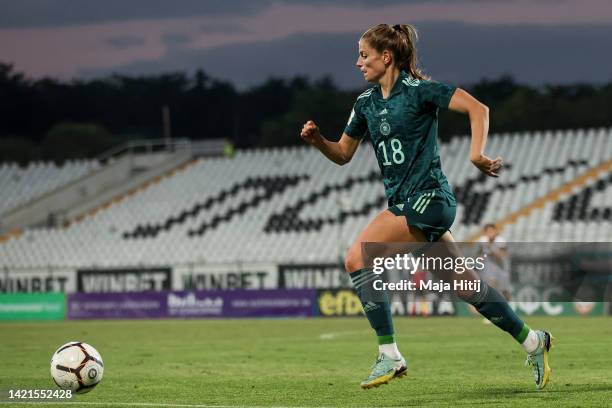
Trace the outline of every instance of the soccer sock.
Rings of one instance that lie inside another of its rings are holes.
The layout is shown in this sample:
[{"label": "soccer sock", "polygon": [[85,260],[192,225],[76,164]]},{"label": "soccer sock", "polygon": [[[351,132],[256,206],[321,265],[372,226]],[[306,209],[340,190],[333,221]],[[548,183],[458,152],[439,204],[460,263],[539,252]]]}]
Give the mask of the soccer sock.
[{"label": "soccer sock", "polygon": [[482,290],[474,295],[469,301],[478,311],[481,314],[498,327],[512,335],[518,342],[522,344],[528,336],[530,329],[518,316],[510,307],[505,298],[495,289],[483,282]]},{"label": "soccer sock", "polygon": [[535,331],[530,329],[528,334],[525,340],[522,344],[522,345],[527,353],[532,353],[536,351],[539,345],[539,339]]},{"label": "soccer sock", "polygon": [[394,342],[395,343],[387,344],[380,344],[379,347],[379,353],[383,353],[392,358],[396,360],[398,360],[402,358],[401,353],[400,353],[396,343]]},{"label": "soccer sock", "polygon": [[390,344],[395,343],[392,318],[388,296],[385,292],[375,291],[372,286],[373,281],[381,277],[373,273],[372,269],[365,268],[349,273],[358,296],[362,304],[363,308],[372,328],[376,331],[379,345]]}]

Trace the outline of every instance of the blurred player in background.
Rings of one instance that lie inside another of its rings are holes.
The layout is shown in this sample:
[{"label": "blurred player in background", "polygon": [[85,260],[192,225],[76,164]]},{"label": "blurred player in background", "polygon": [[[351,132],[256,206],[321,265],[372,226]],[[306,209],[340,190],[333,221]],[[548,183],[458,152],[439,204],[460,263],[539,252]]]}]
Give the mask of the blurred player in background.
[{"label": "blurred player in background", "polygon": [[[488,132],[488,109],[464,90],[430,80],[418,70],[415,43],[417,37],[415,28],[409,25],[393,25],[380,24],[367,30],[359,39],[359,54],[356,64],[366,80],[375,85],[358,96],[339,142],[327,140],[313,121],[309,121],[302,127],[301,138],[318,149],[329,159],[340,165],[348,164],[364,137],[370,138],[383,178],[389,208],[376,216],[357,238],[346,255],[345,266],[353,282],[367,317],[378,338],[379,354],[370,374],[361,384],[362,388],[376,387],[406,374],[407,365],[396,344],[392,319],[388,298],[373,302],[372,282],[378,278],[371,269],[365,267],[361,253],[361,245],[365,242],[454,242],[449,230],[453,223],[456,211],[456,200],[441,167],[437,137],[438,109],[448,109],[469,115],[471,127],[471,141],[470,160],[482,173],[495,178],[502,164],[501,158],[491,159],[483,153]],[[471,304],[484,316],[501,329],[509,333],[524,347],[528,354],[528,362],[533,368],[537,388],[541,389],[547,384],[549,376],[548,353],[552,339],[548,332],[531,330],[514,312],[497,290],[484,284],[480,292],[463,292],[458,295]]]},{"label": "blurred player in background", "polygon": [[502,293],[507,300],[511,300],[511,293],[509,261],[507,249],[506,241],[503,237],[499,235],[496,225],[487,223],[484,227],[484,234],[478,239],[479,247],[479,256],[485,256],[485,268],[481,275],[488,285],[495,288]]}]

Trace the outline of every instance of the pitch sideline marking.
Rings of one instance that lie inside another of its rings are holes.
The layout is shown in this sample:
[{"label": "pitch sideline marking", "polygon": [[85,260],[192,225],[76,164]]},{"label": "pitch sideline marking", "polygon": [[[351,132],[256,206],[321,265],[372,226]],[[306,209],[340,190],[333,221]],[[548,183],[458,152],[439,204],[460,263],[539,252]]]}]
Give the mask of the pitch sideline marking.
[{"label": "pitch sideline marking", "polygon": [[333,332],[323,333],[319,335],[319,339],[322,340],[332,340],[336,338],[341,336],[352,335],[368,333],[371,332],[368,330],[362,330],[358,331],[351,331]]},{"label": "pitch sideline marking", "polygon": [[71,405],[81,406],[84,405],[97,406],[101,405],[114,406],[156,407],[165,408],[239,408],[237,407],[246,408],[332,408],[330,407],[311,407],[289,406],[257,406],[235,405],[216,405],[194,404],[181,404],[159,403],[140,403],[136,402],[132,403],[124,402],[89,402],[47,401],[49,402],[43,401],[0,401],[0,405],[14,404],[15,405],[62,405],[66,406]]}]

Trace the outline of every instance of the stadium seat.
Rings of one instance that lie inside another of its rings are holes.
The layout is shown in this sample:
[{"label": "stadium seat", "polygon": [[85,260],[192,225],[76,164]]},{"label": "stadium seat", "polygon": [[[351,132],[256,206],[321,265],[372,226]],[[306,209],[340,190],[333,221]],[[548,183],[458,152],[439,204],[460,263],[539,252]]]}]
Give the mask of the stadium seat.
[{"label": "stadium seat", "polygon": [[[93,265],[108,267],[194,263],[257,262],[337,262],[356,236],[378,212],[387,207],[377,163],[370,146],[364,143],[350,163],[343,167],[335,166],[310,146],[237,151],[233,158],[201,158],[192,165],[65,228],[32,229],[0,245],[0,266],[29,267],[63,266],[86,267]],[[577,177],[587,169],[612,158],[612,132],[609,128],[570,131],[545,131],[522,134],[494,134],[489,137],[487,151],[504,157],[505,166],[497,180],[485,177],[468,161],[470,142],[468,137],[455,137],[440,145],[442,164],[459,202],[453,233],[458,241],[479,233],[484,223],[499,220]],[[508,241],[609,240],[612,217],[612,175],[604,174],[597,179],[532,212],[504,229],[503,234]],[[0,204],[0,213],[83,175],[97,166],[95,162],[79,161],[58,166],[47,163],[33,163],[24,170],[10,164],[0,166],[0,187],[7,199]]]}]

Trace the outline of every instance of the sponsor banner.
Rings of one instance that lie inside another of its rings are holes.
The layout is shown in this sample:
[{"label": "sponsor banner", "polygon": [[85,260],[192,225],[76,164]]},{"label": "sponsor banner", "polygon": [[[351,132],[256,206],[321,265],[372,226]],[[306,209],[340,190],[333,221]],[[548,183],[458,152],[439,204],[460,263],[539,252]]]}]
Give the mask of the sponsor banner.
[{"label": "sponsor banner", "polygon": [[[442,297],[435,294],[428,294],[425,296],[410,294],[406,296],[395,295],[392,297],[391,308],[392,314],[396,316],[423,316],[456,315],[456,306],[450,298]],[[317,298],[318,310],[318,314],[323,317],[346,316],[355,316],[363,314],[363,307],[359,299],[353,290],[319,290]]]},{"label": "sponsor banner", "polygon": [[[529,316],[576,316],[599,315],[605,314],[605,302],[580,301],[569,302],[561,295],[565,289],[559,286],[552,286],[545,288],[541,288],[528,285],[514,285],[512,292],[512,299],[509,303],[512,308],[520,315]],[[480,315],[472,306],[464,302],[458,301],[459,305],[458,310],[459,315]]]},{"label": "sponsor banner", "polygon": [[[512,301],[508,303],[516,313],[521,316],[593,316],[605,314],[605,302],[518,302]],[[457,309],[459,316],[481,316],[472,306],[464,302],[459,302]]]},{"label": "sponsor banner", "polygon": [[161,268],[138,268],[106,269],[82,269],[77,271],[77,291],[81,293],[107,293],[155,291],[166,291],[171,289],[171,268],[167,267]]},{"label": "sponsor banner", "polygon": [[316,292],[312,290],[235,290],[231,291],[172,291],[160,292],[75,294],[69,295],[67,315],[69,319],[103,319],[126,318],[195,318],[218,317],[291,317],[312,316],[316,306]]},{"label": "sponsor banner", "polygon": [[191,291],[169,292],[167,296],[167,309],[168,317],[180,317],[184,318],[201,317],[289,317],[312,316],[315,309],[315,298],[316,292],[312,290],[237,290],[227,291]]},{"label": "sponsor banner", "polygon": [[75,270],[62,268],[58,269],[53,268],[35,269],[17,269],[5,268],[0,274],[0,293],[44,293],[55,292],[70,293],[76,290]]},{"label": "sponsor banner", "polygon": [[510,303],[511,307],[520,314],[529,315],[548,315],[552,316],[561,315],[600,315],[604,313],[604,303],[591,301],[576,301],[570,302],[566,301],[566,297],[562,296],[566,289],[556,285],[544,288],[527,285],[514,285],[512,301]]},{"label": "sponsor banner", "polygon": [[250,264],[246,265],[238,264],[222,264],[218,265],[198,265],[178,266],[174,268],[172,290],[222,290],[245,289],[276,289],[278,280],[277,275],[277,266],[274,264]]},{"label": "sponsor banner", "polygon": [[203,317],[224,317],[226,308],[227,301],[224,296],[224,292],[190,292],[185,291],[181,292],[170,292],[165,294],[166,306],[166,317],[194,318]]},{"label": "sponsor banner", "polygon": [[456,315],[456,305],[449,296],[429,293],[425,295],[419,295],[411,294],[400,296],[392,296],[391,311],[393,315],[402,316],[452,316]]},{"label": "sponsor banner", "polygon": [[61,293],[31,293],[27,294],[19,293],[14,293],[10,294],[0,294],[0,320],[63,320],[65,313],[65,294]]},{"label": "sponsor banner", "polygon": [[272,290],[254,291],[226,292],[226,298],[228,301],[226,316],[233,317],[256,317],[260,316],[277,317],[304,317],[313,316],[316,306],[316,290],[302,289],[300,290]]},{"label": "sponsor banner", "polygon": [[162,292],[126,292],[122,293],[78,293],[68,295],[67,310],[67,319],[95,319],[134,318],[151,318],[166,317],[166,294]]},{"label": "sponsor banner", "polygon": [[336,263],[323,263],[319,264],[280,264],[278,267],[278,287],[290,289],[304,289],[308,288],[317,289],[350,289],[353,287],[349,275],[345,270],[344,265]]}]

